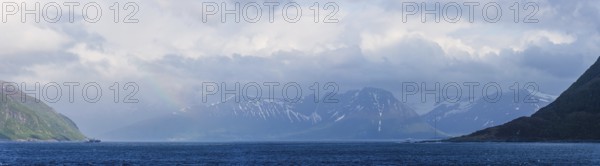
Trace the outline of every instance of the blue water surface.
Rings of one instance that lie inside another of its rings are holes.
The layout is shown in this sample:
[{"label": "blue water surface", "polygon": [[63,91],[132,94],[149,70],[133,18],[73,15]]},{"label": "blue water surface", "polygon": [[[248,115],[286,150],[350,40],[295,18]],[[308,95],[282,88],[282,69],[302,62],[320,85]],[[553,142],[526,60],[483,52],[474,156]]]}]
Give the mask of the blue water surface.
[{"label": "blue water surface", "polygon": [[550,164],[555,165],[600,165],[600,144],[584,143],[416,143],[368,142],[284,142],[268,143],[264,142],[248,143],[116,143],[105,142],[96,144],[92,143],[0,143],[0,165],[35,165],[39,164],[62,165],[98,164],[103,165],[127,164],[138,165],[204,165],[220,164],[229,165],[313,165],[330,164],[353,165],[414,165],[431,164],[462,165],[466,164],[501,165],[509,164],[530,165]]}]

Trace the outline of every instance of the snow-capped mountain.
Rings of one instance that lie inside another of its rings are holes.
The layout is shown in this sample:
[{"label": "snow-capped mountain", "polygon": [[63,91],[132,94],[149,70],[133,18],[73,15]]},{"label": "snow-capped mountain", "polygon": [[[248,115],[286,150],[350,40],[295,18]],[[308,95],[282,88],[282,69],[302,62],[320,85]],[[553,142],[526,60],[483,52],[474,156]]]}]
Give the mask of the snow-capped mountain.
[{"label": "snow-capped mountain", "polygon": [[[431,138],[435,135],[436,130],[421,119],[415,111],[398,101],[390,92],[375,88],[362,88],[333,96],[337,102],[314,102],[314,95],[310,95],[295,103],[277,99],[253,101],[237,101],[230,99],[224,102],[207,105],[197,105],[167,117],[162,117],[140,123],[114,132],[109,135],[125,141],[128,137],[139,137],[135,135],[143,135],[144,138],[154,136],[155,140],[284,140],[304,140],[341,139],[392,139],[415,138]],[[144,134],[149,131],[153,134]]]},{"label": "snow-capped mountain", "polygon": [[231,99],[221,103],[213,104],[209,106],[198,106],[193,110],[200,111],[204,114],[214,117],[235,117],[259,120],[280,120],[287,121],[290,123],[311,122],[315,123],[320,121],[322,119],[316,114],[307,113],[297,109],[298,104],[285,101],[281,99],[264,99],[257,101],[243,101],[237,102]]},{"label": "snow-capped mountain", "polygon": [[[502,124],[523,116],[530,116],[541,108],[552,102],[557,97],[551,95],[545,94],[541,92],[528,90],[519,90],[518,93],[512,91],[503,93],[499,101],[493,102],[480,98],[472,102],[467,99],[463,99],[458,102],[442,102],[436,104],[432,111],[422,116],[425,121],[439,130],[451,135],[460,135],[469,133],[486,128]],[[492,94],[491,96],[496,96],[496,94]]]}]

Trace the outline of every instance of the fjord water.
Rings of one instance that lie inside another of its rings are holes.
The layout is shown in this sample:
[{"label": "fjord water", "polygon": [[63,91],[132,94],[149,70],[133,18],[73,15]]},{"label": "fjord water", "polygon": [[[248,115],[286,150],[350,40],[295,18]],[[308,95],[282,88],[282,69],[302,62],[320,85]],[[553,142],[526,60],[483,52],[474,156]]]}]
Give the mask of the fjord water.
[{"label": "fjord water", "polygon": [[600,165],[600,144],[576,143],[418,143],[368,142],[332,142],[328,143],[304,142],[277,142],[275,143],[101,143],[97,144],[75,143],[0,143],[0,165],[61,164],[129,164],[154,165],[159,164],[270,164],[355,164],[359,165],[374,164],[474,164],[553,164]]}]

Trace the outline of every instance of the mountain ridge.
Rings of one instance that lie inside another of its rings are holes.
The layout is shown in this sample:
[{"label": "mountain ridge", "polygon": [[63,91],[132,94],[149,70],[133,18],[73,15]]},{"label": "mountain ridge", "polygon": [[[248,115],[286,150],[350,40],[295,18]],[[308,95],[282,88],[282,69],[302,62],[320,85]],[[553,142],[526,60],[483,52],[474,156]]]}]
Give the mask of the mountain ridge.
[{"label": "mountain ridge", "polygon": [[515,141],[519,142],[530,141],[596,141],[600,140],[600,105],[600,58],[587,70],[565,91],[553,102],[541,109],[530,117],[522,117],[499,126],[489,128],[475,132],[469,135],[448,139],[447,141],[465,142],[466,141]]},{"label": "mountain ridge", "polygon": [[[431,138],[436,130],[420,119],[415,111],[399,102],[390,92],[380,89],[367,87],[359,90],[353,90],[338,94],[336,98],[339,102],[333,103],[315,102],[312,94],[306,96],[296,103],[285,102],[277,99],[272,100],[250,101],[235,102],[230,100],[215,104],[191,107],[186,111],[136,124],[107,134],[114,137],[109,139],[124,140],[137,138],[154,137],[151,141],[162,140],[184,141],[207,140],[223,141],[228,140],[344,140],[422,138]],[[120,135],[124,137],[117,138]]]},{"label": "mountain ridge", "polygon": [[482,98],[478,98],[471,102],[467,98],[454,102],[442,102],[436,103],[431,111],[421,116],[430,124],[437,127],[437,129],[449,134],[457,136],[474,132],[486,128],[495,126],[499,124],[503,124],[517,118],[524,116],[530,116],[541,108],[547,105],[557,97],[550,95],[544,94],[538,91],[523,89],[516,91],[502,92],[502,98],[495,102],[489,102]]},{"label": "mountain ridge", "polygon": [[57,112],[52,108],[39,100],[33,97],[26,95],[18,89],[8,90],[4,81],[0,81],[0,86],[2,86],[0,92],[1,97],[0,102],[0,139],[11,141],[81,141],[87,139],[79,130],[76,124],[69,118]]}]

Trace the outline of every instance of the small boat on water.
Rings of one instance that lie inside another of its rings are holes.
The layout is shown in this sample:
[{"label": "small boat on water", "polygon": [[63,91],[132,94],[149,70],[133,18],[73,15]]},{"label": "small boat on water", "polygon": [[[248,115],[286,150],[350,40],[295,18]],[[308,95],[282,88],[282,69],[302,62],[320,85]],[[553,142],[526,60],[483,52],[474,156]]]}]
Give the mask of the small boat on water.
[{"label": "small boat on water", "polygon": [[99,143],[102,141],[98,139],[89,139],[85,142],[88,143]]}]

